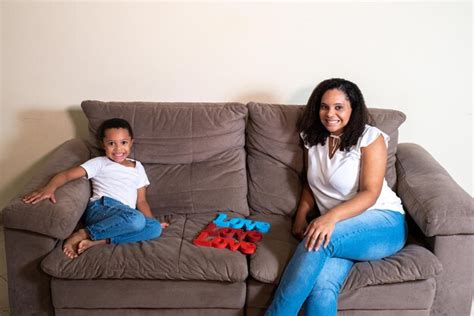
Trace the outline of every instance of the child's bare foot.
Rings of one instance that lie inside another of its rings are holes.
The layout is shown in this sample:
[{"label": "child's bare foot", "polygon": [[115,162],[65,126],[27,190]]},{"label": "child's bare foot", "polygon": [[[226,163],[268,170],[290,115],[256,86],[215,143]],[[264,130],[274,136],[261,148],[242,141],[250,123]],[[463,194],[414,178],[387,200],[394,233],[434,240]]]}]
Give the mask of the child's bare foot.
[{"label": "child's bare foot", "polygon": [[160,224],[162,229],[163,229],[167,228],[170,224],[167,222],[163,222],[161,223]]},{"label": "child's bare foot", "polygon": [[82,254],[83,252],[92,247],[95,246],[103,244],[105,244],[108,242],[104,239],[105,240],[99,240],[93,241],[89,239],[85,239],[81,241],[80,241],[78,245],[78,255]]},{"label": "child's bare foot", "polygon": [[78,255],[77,249],[80,242],[88,238],[88,234],[84,229],[80,229],[69,236],[65,241],[63,245],[63,251],[69,258],[73,259],[77,257]]}]

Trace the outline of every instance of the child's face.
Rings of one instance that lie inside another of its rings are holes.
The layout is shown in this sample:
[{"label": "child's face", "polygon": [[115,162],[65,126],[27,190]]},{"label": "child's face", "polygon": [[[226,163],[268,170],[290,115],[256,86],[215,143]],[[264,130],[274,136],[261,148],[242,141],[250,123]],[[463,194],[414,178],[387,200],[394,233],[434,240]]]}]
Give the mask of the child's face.
[{"label": "child's face", "polygon": [[127,129],[121,128],[111,128],[106,130],[105,131],[105,135],[102,141],[103,149],[104,147],[106,157],[120,164],[124,164],[125,160],[129,155],[132,147],[133,141]]}]

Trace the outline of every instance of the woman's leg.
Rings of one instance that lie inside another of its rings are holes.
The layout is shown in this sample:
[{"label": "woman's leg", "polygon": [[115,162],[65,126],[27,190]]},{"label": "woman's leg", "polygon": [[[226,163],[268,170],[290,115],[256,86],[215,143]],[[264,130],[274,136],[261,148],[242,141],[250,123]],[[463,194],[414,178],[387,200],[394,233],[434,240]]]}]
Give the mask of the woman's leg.
[{"label": "woman's leg", "polygon": [[403,215],[397,212],[378,210],[369,210],[355,217],[337,223],[328,246],[326,248],[322,247],[317,251],[307,251],[305,247],[305,241],[300,242],[281,279],[272,303],[267,311],[267,315],[296,315],[314,287],[323,268],[328,258],[342,258],[361,261],[379,259],[393,254],[402,248],[406,239],[406,227]]},{"label": "woman's leg", "polygon": [[337,302],[340,291],[345,280],[351,269],[354,264],[354,261],[348,259],[338,258],[328,258],[315,284],[304,305],[305,307],[305,315],[311,316],[316,315],[337,315]]}]

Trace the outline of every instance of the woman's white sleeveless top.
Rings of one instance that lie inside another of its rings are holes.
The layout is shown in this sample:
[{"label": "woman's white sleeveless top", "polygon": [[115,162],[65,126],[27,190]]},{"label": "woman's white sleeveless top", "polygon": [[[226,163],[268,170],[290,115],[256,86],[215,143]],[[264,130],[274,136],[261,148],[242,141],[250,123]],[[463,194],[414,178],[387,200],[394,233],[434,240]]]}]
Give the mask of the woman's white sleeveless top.
[{"label": "woman's white sleeveless top", "polygon": [[[320,145],[310,146],[305,141],[305,146],[308,150],[308,162],[307,179],[319,209],[322,214],[341,203],[350,199],[356,195],[359,189],[359,180],[361,160],[361,148],[368,146],[381,135],[384,137],[386,146],[388,146],[389,136],[377,128],[372,126],[366,125],[365,129],[358,142],[348,151],[337,150],[331,160],[329,157],[329,140],[324,146]],[[382,189],[380,195],[374,205],[367,209],[379,209],[397,211],[404,214],[404,212],[400,198],[393,192],[384,178]],[[304,142],[304,134],[301,135]]]}]

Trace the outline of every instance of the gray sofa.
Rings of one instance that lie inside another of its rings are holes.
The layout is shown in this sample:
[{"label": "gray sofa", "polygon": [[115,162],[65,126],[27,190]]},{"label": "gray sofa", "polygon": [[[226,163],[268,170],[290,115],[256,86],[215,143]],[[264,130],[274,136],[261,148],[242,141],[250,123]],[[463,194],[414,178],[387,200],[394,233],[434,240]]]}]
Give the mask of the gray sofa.
[{"label": "gray sofa", "polygon": [[[85,179],[76,180],[60,188],[57,193],[57,205],[47,201],[28,206],[17,197],[3,210],[11,315],[262,315],[269,303],[279,278],[297,243],[290,233],[292,220],[299,198],[303,173],[303,149],[295,127],[304,106],[251,103],[172,103],[83,101],[82,108],[89,121],[89,130],[93,135],[102,120],[113,117],[128,119],[134,129],[135,141],[132,157],[143,162],[151,182],[148,192],[148,199],[156,217],[172,223],[158,240],[122,245],[109,245],[92,248],[72,261],[62,253],[62,241],[81,224],[80,219],[90,196],[90,183]],[[406,118],[402,112],[370,108],[373,123],[391,136],[386,179],[402,199],[408,214],[410,237],[405,248],[395,255],[378,261],[356,263],[345,283],[339,301],[340,315],[468,315],[473,292],[474,222],[473,200],[423,148],[414,144],[398,144],[398,128]],[[270,222],[271,229],[258,244],[256,253],[249,256],[229,250],[195,246],[191,241],[218,213],[223,211],[231,217],[242,217]],[[53,174],[100,154],[92,136],[87,140],[73,139],[59,146],[48,158],[44,166],[25,188],[24,193],[44,184]]]}]

